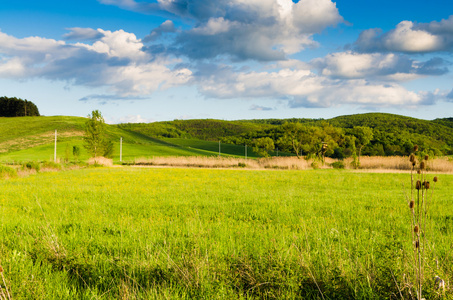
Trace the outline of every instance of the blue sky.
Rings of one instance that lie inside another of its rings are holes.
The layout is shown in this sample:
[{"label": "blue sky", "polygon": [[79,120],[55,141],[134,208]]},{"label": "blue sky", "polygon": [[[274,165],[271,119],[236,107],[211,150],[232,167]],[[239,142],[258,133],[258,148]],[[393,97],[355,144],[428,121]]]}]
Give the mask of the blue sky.
[{"label": "blue sky", "polygon": [[216,0],[69,0],[65,1],[7,0],[0,3],[0,95],[27,99],[36,103],[42,115],[86,116],[94,109],[100,110],[108,122],[147,122],[178,119],[211,118],[230,120],[260,118],[329,118],[341,115],[371,112],[388,112],[425,119],[453,117],[453,0],[380,1],[362,0],[344,0],[335,2],[328,0]]}]

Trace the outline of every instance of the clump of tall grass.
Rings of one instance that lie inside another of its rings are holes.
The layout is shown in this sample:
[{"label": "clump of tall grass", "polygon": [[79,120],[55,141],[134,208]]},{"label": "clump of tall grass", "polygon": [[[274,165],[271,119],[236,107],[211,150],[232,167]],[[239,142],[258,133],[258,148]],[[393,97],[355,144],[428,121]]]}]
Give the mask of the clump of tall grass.
[{"label": "clump of tall grass", "polygon": [[109,167],[113,166],[113,160],[111,159],[99,156],[97,157],[93,157],[88,160],[88,164],[90,165],[99,166],[105,166]]}]

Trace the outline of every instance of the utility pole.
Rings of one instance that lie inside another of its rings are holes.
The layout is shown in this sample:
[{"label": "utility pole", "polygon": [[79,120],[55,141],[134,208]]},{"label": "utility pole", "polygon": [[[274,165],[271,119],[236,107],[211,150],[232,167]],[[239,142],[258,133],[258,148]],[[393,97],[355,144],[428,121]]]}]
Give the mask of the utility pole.
[{"label": "utility pole", "polygon": [[56,164],[57,160],[57,130],[55,130],[55,138],[54,153],[54,161]]},{"label": "utility pole", "polygon": [[120,162],[122,162],[122,137],[120,137]]}]

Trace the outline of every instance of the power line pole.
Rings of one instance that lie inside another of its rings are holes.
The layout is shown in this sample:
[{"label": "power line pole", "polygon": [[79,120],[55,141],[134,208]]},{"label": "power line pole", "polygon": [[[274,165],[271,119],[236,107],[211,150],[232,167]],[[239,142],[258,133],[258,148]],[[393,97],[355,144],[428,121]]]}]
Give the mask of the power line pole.
[{"label": "power line pole", "polygon": [[120,162],[122,162],[122,137],[120,137]]},{"label": "power line pole", "polygon": [[57,130],[55,130],[55,137],[54,152],[54,161],[56,164],[57,160]]}]

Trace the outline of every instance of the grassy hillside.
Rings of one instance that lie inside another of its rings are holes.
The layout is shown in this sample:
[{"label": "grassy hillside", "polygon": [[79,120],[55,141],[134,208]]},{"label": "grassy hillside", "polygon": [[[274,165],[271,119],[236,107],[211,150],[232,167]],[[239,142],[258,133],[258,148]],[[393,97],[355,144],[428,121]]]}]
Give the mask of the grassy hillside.
[{"label": "grassy hillside", "polygon": [[[81,149],[81,160],[88,159],[88,155],[83,147],[83,139],[85,118],[77,117],[54,116],[52,117],[34,117],[0,118],[0,161],[6,162],[11,161],[46,160],[53,160],[54,154],[54,148],[55,130],[57,130],[57,155],[61,160],[67,156],[66,152],[70,152],[69,156],[72,160],[72,147],[78,145]],[[128,130],[126,126],[106,125],[107,136],[115,143],[113,158],[118,163],[120,152],[119,145],[120,137],[123,137],[123,161],[132,160],[139,157],[168,156],[205,156],[218,155],[218,143],[208,142],[199,140],[167,139],[163,140],[151,137],[139,132]],[[243,151],[239,151],[237,146],[226,145],[222,150],[222,155],[243,155]]]},{"label": "grassy hillside", "polygon": [[250,122],[238,121],[228,121],[209,119],[196,119],[192,120],[177,120],[164,122],[124,124],[117,125],[120,128],[141,133],[151,137],[180,138],[191,138],[210,141],[219,141],[220,138],[231,136],[235,136],[258,131],[272,127],[272,125],[264,124],[255,124]]}]

